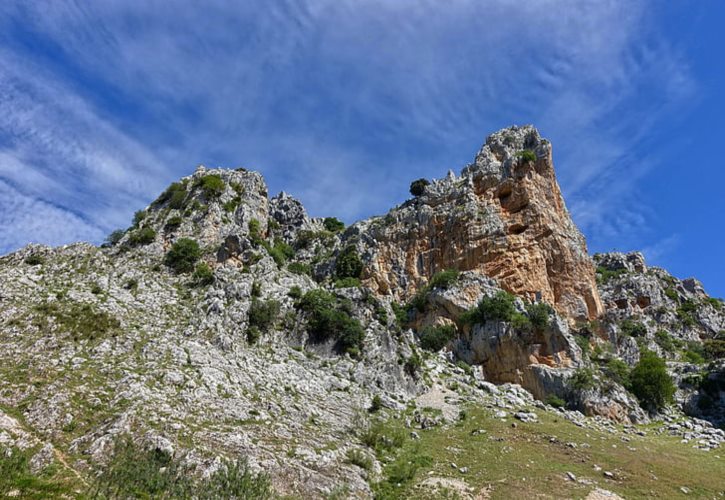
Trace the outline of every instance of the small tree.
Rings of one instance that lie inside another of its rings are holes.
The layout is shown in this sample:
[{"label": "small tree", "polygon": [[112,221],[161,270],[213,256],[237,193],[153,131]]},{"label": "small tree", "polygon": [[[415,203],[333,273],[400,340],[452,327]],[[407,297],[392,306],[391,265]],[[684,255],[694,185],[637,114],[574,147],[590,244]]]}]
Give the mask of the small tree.
[{"label": "small tree", "polygon": [[456,336],[456,328],[452,325],[442,325],[438,326],[427,327],[422,331],[420,339],[421,347],[426,350],[435,352],[439,351],[449,343]]},{"label": "small tree", "polygon": [[126,231],[122,229],[117,229],[112,232],[106,237],[105,242],[107,245],[114,246],[120,242],[124,235],[125,235]]},{"label": "small tree", "polygon": [[421,178],[412,182],[410,186],[410,192],[412,195],[418,197],[425,193],[426,187],[431,184],[427,179]]},{"label": "small tree", "polygon": [[492,297],[484,297],[476,307],[466,312],[462,318],[466,322],[473,324],[480,324],[486,321],[510,321],[516,312],[514,305],[515,297],[505,291],[501,291]]},{"label": "small tree", "polygon": [[193,274],[193,281],[196,286],[206,286],[212,284],[214,280],[214,275],[212,270],[208,264],[204,262],[202,262],[197,265],[195,270]]},{"label": "small tree", "polygon": [[337,258],[335,271],[337,278],[341,279],[348,278],[360,278],[363,268],[363,264],[354,246],[350,245],[341,251]]},{"label": "small tree", "polygon": [[201,256],[201,250],[198,244],[195,240],[187,238],[181,238],[172,245],[172,247],[166,255],[165,260],[165,264],[179,273],[187,273],[194,270],[194,265]]},{"label": "small tree", "polygon": [[334,233],[342,231],[344,229],[345,225],[343,222],[334,217],[328,217],[324,219],[323,224],[326,230]]},{"label": "small tree", "polygon": [[631,372],[630,377],[631,390],[635,395],[643,406],[657,410],[662,409],[667,403],[671,401],[675,391],[675,387],[670,376],[667,372],[665,361],[652,352],[646,350],[641,353],[640,360]]},{"label": "small tree", "polygon": [[202,177],[197,180],[197,185],[200,186],[204,194],[207,199],[217,198],[224,192],[225,184],[221,177],[215,174],[210,174]]}]

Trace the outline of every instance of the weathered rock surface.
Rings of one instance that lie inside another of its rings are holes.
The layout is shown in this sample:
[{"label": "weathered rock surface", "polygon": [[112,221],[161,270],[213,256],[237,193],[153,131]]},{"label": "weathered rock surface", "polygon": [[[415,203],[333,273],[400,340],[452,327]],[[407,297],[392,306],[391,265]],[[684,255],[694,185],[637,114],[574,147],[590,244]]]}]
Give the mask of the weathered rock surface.
[{"label": "weathered rock surface", "polygon": [[[57,460],[79,478],[88,477],[109,460],[118,437],[129,433],[147,446],[172,455],[184,454],[202,477],[218,469],[222,459],[248,457],[252,470],[269,473],[276,492],[323,499],[343,483],[350,497],[368,498],[382,468],[376,457],[367,471],[351,463],[349,453],[363,450],[361,435],[374,405],[396,416],[410,405],[419,404],[408,424],[412,434],[456,423],[470,403],[490,407],[495,418],[513,418],[521,425],[537,425],[539,411],[553,411],[580,426],[618,432],[614,424],[648,421],[631,394],[615,383],[587,391],[572,390],[571,378],[578,370],[595,366],[576,340],[583,321],[599,318],[600,343],[611,341],[615,354],[633,364],[639,358],[640,343],[622,334],[622,320],[640,317],[645,324],[644,341],[664,354],[655,331],[663,327],[679,342],[714,339],[725,326],[721,305],[711,300],[696,280],[677,281],[662,270],[648,268],[640,254],[597,256],[598,266],[610,271],[599,286],[583,238],[568,215],[554,176],[551,145],[532,127],[515,127],[493,134],[459,178],[453,174],[428,186],[423,194],[380,217],[361,221],[343,231],[323,219],[310,218],[301,203],[283,192],[271,199],[260,173],[200,167],[151,203],[119,240],[100,248],[82,243],[56,248],[32,245],[0,259],[0,449],[32,450],[31,469],[39,473]],[[504,289],[514,293],[516,314],[526,319],[531,302],[544,301],[554,306],[543,326],[520,326],[507,319],[471,325],[461,320],[465,312]],[[682,360],[680,352],[668,354],[681,389],[677,398],[687,408],[702,406],[701,369]],[[173,272],[165,263],[168,250],[183,237],[198,241],[206,275]],[[327,338],[310,331],[311,312],[302,307],[302,297],[313,290],[335,306],[320,316],[340,329]],[[440,353],[423,352],[419,336],[427,326],[452,325],[454,336]],[[337,269],[344,251],[352,245],[362,261],[361,287],[354,276],[338,280]],[[695,422],[682,437],[708,450],[719,446],[722,435]],[[463,272],[447,287],[425,287],[436,272],[452,268]],[[399,305],[425,289],[424,306],[416,312]],[[338,335],[361,335],[352,349],[340,349]],[[570,409],[556,409],[542,402],[552,395],[567,400]],[[719,386],[718,370],[708,390]]]},{"label": "weathered rock surface", "polygon": [[[467,166],[460,177],[452,175],[428,185],[424,194],[392,210],[384,217],[361,223],[358,228],[361,248],[367,264],[366,284],[379,293],[406,300],[436,272],[451,268],[463,271],[473,270],[496,279],[503,289],[532,300],[538,297],[554,305],[561,313],[570,318],[593,319],[603,311],[595,281],[594,272],[583,238],[568,214],[554,174],[551,143],[540,137],[535,128],[528,126],[505,129],[490,136],[471,165]],[[525,152],[535,155],[535,160],[521,154]]]}]

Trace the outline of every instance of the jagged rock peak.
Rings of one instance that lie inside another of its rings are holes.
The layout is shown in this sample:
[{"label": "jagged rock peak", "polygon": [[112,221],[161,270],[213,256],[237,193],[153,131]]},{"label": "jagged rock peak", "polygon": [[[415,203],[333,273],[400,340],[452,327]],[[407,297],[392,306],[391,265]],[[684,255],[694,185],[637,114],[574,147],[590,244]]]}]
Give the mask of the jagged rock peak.
[{"label": "jagged rock peak", "polygon": [[551,144],[532,126],[506,128],[489,136],[473,163],[464,168],[461,177],[449,176],[427,186],[423,194],[393,210],[384,219],[370,225],[366,231],[370,237],[364,246],[369,258],[369,286],[383,294],[389,293],[401,298],[408,298],[436,272],[449,268],[478,271],[497,280],[504,289],[532,300],[539,298],[552,304],[570,319],[593,319],[603,311],[596,286],[594,269],[583,237],[572,221],[564,203],[554,172]]}]

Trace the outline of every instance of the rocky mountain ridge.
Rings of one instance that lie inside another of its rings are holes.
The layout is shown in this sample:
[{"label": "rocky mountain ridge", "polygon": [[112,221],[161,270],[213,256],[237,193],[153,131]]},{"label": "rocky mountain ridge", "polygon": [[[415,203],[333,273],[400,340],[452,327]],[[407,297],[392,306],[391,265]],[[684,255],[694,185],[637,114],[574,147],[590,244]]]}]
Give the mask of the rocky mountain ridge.
[{"label": "rocky mountain ridge", "polygon": [[465,414],[467,405],[483,405],[523,421],[533,409],[556,413],[574,421],[632,425],[658,417],[632,393],[623,375],[650,350],[665,358],[678,387],[675,397],[680,408],[707,421],[696,421],[701,448],[716,448],[725,436],[711,425],[723,424],[723,338],[725,307],[694,280],[677,280],[663,270],[647,267],[640,254],[605,254],[589,258],[584,239],[567,213],[553,170],[552,147],[532,126],[507,128],[490,136],[471,164],[455,175],[426,184],[416,196],[385,214],[345,227],[334,218],[310,218],[301,203],[285,193],[270,198],[263,177],[254,171],[201,168],[172,185],[134,219],[133,227],[113,234],[102,248],[82,243],[56,248],[32,245],[0,258],[0,447],[34,450],[34,471],[60,460],[68,474],[90,482],[113,461],[120,438],[127,435],[170,456],[181,456],[199,477],[213,477],[233,457],[246,457],[252,471],[268,474],[276,494],[328,495],[344,484],[349,497],[385,496],[386,438],[365,447],[379,414],[405,420],[411,434],[451,424]]}]

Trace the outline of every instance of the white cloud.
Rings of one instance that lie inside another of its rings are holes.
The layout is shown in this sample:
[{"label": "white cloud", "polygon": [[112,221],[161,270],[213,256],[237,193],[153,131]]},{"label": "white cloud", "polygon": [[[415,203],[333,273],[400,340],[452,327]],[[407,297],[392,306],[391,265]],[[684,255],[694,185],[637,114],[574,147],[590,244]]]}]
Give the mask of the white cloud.
[{"label": "white cloud", "polygon": [[[0,77],[0,111],[7,115],[6,130],[15,134],[11,146],[0,150],[0,176],[30,196],[82,211],[85,217],[106,230],[118,225],[173,178],[186,174],[198,163],[215,164],[222,160],[264,171],[274,191],[282,189],[300,197],[314,215],[340,215],[349,220],[383,210],[405,197],[409,180],[420,176],[443,176],[448,168],[458,169],[471,159],[486,134],[514,122],[534,122],[553,140],[560,179],[574,216],[588,234],[617,237],[641,231],[651,214],[631,193],[658,158],[636,158],[629,153],[647,139],[648,131],[692,94],[693,82],[677,51],[667,44],[650,23],[646,1],[583,2],[576,0],[512,1],[384,1],[350,2],[336,0],[230,3],[220,1],[140,4],[123,0],[99,1],[84,5],[66,2],[3,4],[5,23],[20,22],[54,44],[78,75],[64,75],[6,47],[0,54],[5,70]],[[123,105],[131,106],[131,116],[116,116]],[[107,110],[103,108],[109,92],[115,100]],[[89,90],[72,77],[91,82]]]}]

